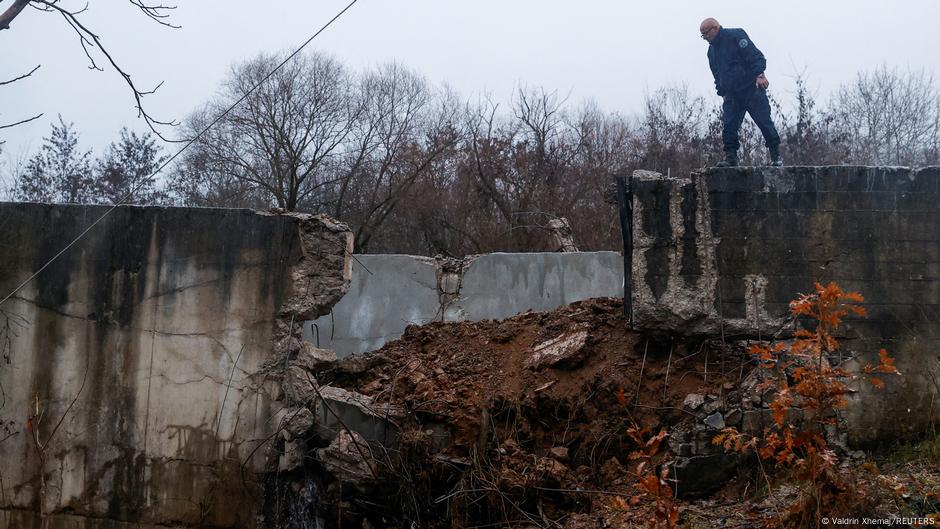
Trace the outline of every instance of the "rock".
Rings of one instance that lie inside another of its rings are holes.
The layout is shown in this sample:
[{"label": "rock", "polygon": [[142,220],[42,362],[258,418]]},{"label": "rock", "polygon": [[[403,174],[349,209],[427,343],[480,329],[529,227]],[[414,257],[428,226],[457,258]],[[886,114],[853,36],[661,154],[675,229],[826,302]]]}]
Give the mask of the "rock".
[{"label": "rock", "polygon": [[762,433],[765,427],[769,427],[772,423],[772,419],[769,410],[748,410],[743,412],[741,430],[744,432],[756,435]]},{"label": "rock", "polygon": [[313,427],[315,420],[313,413],[307,408],[301,407],[299,408],[288,408],[286,411],[283,424],[286,431],[294,438],[303,437]]},{"label": "rock", "polygon": [[691,410],[694,410],[700,407],[705,402],[705,398],[703,395],[692,393],[687,395],[683,401],[683,406]]},{"label": "rock", "polygon": [[732,426],[737,426],[741,422],[743,414],[740,409],[733,409],[727,413],[724,418],[727,425]]},{"label": "rock", "polygon": [[286,441],[284,445],[284,451],[279,455],[278,466],[279,471],[285,472],[293,470],[303,465],[304,455],[304,444],[299,441]]},{"label": "rock", "polygon": [[716,446],[711,442],[715,434],[714,430],[707,430],[696,437],[691,445],[691,452],[689,456],[695,455],[695,456],[712,454],[717,452]]},{"label": "rock", "polygon": [[725,427],[725,422],[723,417],[720,412],[716,412],[705,418],[704,422],[712,428],[717,429],[721,429]]},{"label": "rock", "polygon": [[711,492],[721,487],[733,476],[739,461],[739,455],[720,452],[709,455],[677,458],[674,465],[667,466],[676,473],[674,478],[678,479],[677,496],[682,497],[695,496]]},{"label": "rock", "polygon": [[372,459],[371,450],[368,444],[362,436],[354,432],[350,433],[345,430],[341,430],[329,446],[316,450],[316,456],[326,470],[330,472],[339,481],[356,485],[361,485],[375,477],[372,468]]},{"label": "rock", "polygon": [[550,220],[548,224],[553,236],[555,243],[556,251],[565,252],[577,252],[579,251],[576,245],[570,224],[567,218],[561,217]]},{"label": "rock", "polygon": [[566,333],[536,345],[531,353],[524,363],[525,367],[535,369],[554,366],[565,363],[574,364],[583,359],[582,353],[588,336],[588,331],[583,329],[577,331]]},{"label": "rock", "polygon": [[551,448],[549,452],[552,457],[557,460],[563,462],[567,461],[569,458],[569,448],[561,446],[557,446]]},{"label": "rock", "polygon": [[312,372],[338,360],[334,350],[316,347],[314,344],[307,341],[301,341],[296,355],[291,363]]},{"label": "rock", "polygon": [[289,366],[281,382],[281,386],[286,402],[292,406],[302,406],[314,401],[316,397],[316,388],[317,381],[312,375],[302,368],[297,366]]},{"label": "rock", "polygon": [[735,385],[733,383],[729,382],[725,382],[722,387],[723,387],[724,390],[728,390],[729,391],[734,389],[735,387]]},{"label": "rock", "polygon": [[708,402],[702,406],[702,411],[707,414],[711,414],[719,410],[723,407],[723,402],[720,400],[713,400]]},{"label": "rock", "polygon": [[315,407],[315,417],[319,427],[318,434],[326,440],[332,440],[336,434],[346,428],[358,433],[369,441],[377,442],[387,446],[394,444],[397,438],[397,429],[391,421],[402,416],[401,410],[393,406],[375,402],[371,397],[333,386],[324,386],[319,389],[324,400],[317,399]]}]

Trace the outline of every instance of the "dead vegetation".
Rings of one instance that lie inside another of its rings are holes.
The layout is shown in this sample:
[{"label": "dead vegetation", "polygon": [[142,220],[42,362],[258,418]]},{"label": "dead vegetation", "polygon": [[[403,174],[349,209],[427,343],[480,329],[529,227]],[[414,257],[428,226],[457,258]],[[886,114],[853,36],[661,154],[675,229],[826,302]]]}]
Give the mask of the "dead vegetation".
[{"label": "dead vegetation", "polygon": [[[289,361],[293,379],[282,397],[294,410],[308,408],[311,415],[278,441],[278,453],[292,452],[292,462],[269,477],[265,516],[269,527],[315,527],[434,528],[757,527],[774,524],[804,496],[806,479],[783,473],[749,454],[729,453],[710,441],[727,426],[740,435],[759,435],[776,423],[774,389],[760,383],[755,359],[747,353],[748,342],[646,334],[629,329],[619,300],[597,299],[576,303],[549,313],[528,313],[500,321],[441,323],[409,327],[402,338],[374,353],[333,362],[315,361],[298,356]],[[939,498],[930,488],[940,473],[921,461],[903,472],[900,465],[882,468],[857,454],[826,467],[836,476],[851,464],[865,463],[853,490],[871,490],[862,500],[877,513],[931,513]]]}]

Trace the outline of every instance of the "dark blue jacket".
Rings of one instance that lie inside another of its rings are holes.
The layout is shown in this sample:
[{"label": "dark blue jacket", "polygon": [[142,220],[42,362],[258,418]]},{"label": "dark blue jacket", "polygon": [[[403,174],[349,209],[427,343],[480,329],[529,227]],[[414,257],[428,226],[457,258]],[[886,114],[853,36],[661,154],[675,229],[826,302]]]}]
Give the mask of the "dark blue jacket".
[{"label": "dark blue jacket", "polygon": [[721,28],[716,36],[709,46],[707,54],[718,95],[727,96],[736,94],[755,86],[756,78],[766,69],[766,61],[765,57],[749,38],[744,29],[734,28]]}]

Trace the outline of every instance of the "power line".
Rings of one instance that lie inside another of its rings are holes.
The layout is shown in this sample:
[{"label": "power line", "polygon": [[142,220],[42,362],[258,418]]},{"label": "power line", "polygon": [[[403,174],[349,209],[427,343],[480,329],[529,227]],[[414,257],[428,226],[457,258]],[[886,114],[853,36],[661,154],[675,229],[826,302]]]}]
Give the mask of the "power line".
[{"label": "power line", "polygon": [[0,301],[0,306],[13,296],[21,289],[29,283],[80,240],[119,206],[124,205],[129,198],[145,183],[155,176],[172,162],[189,147],[198,140],[249,96],[253,92],[268,80],[276,72],[297,55],[317,37],[354,5],[359,0],[353,0],[325,24],[252,87],[243,95],[190,140],[172,156],[157,168],[148,178],[144,179],[86,228],[35,272],[20,284]]}]

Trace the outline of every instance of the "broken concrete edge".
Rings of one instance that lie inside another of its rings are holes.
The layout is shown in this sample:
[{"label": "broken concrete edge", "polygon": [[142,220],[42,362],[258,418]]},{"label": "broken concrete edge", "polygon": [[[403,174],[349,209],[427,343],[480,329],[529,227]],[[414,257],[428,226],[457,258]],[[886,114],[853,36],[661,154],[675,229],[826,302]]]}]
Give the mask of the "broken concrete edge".
[{"label": "broken concrete edge", "polygon": [[[289,472],[304,467],[311,458],[336,479],[352,483],[375,478],[378,466],[373,451],[393,445],[397,439],[397,425],[395,419],[402,415],[396,408],[376,402],[370,397],[340,388],[319,384],[316,373],[336,360],[336,352],[302,340],[302,322],[327,314],[346,293],[352,280],[353,236],[347,225],[324,215],[284,213],[297,220],[300,254],[289,270],[289,293],[278,312],[272,346],[272,357],[265,371],[276,383],[276,398],[286,405],[278,414],[279,435],[272,447],[277,454],[277,467],[269,471]],[[469,259],[444,262],[440,269],[464,272]],[[327,443],[326,448],[314,449],[319,443]]]},{"label": "broken concrete edge", "polygon": [[329,313],[331,309],[346,293],[352,278],[352,264],[353,234],[347,225],[324,214],[309,214],[290,212],[280,214],[295,220],[298,232],[298,250],[288,270],[289,283],[284,301],[278,309],[273,333],[272,360],[266,367],[267,372],[279,365],[287,367],[284,358],[291,359],[306,351],[307,356],[329,358],[329,353],[320,354],[316,352],[325,350],[310,351],[303,338],[303,322]]},{"label": "broken concrete edge", "polygon": [[[748,275],[745,279],[746,314],[744,318],[724,318],[720,311],[719,275],[716,252],[720,239],[714,235],[711,224],[709,197],[704,171],[693,172],[687,177],[666,176],[653,171],[639,170],[633,172],[632,180],[663,183],[668,194],[668,222],[672,234],[669,243],[673,250],[667,266],[667,277],[665,290],[657,296],[644,279],[650,266],[645,257],[645,250],[657,246],[655,235],[646,233],[643,228],[644,204],[635,197],[633,206],[632,299],[634,323],[637,329],[659,330],[686,335],[762,336],[785,335],[792,331],[792,321],[788,314],[770,315],[766,309],[767,279],[759,274]],[[683,197],[688,187],[695,195],[694,229],[697,234],[695,238],[695,256],[701,264],[701,272],[691,284],[682,274],[682,263],[688,250],[683,242],[687,229],[682,213]]]},{"label": "broken concrete edge", "polygon": [[[285,213],[284,216],[293,218],[297,221],[300,253],[298,261],[290,266],[290,296],[282,305],[279,312],[282,318],[291,317],[295,323],[325,315],[345,295],[351,281],[352,267],[353,234],[347,224],[335,220],[324,214]],[[335,272],[338,267],[342,271],[339,277]],[[300,336],[300,331],[295,332]]]},{"label": "broken concrete edge", "polygon": [[443,321],[450,307],[459,301],[464,278],[472,263],[481,255],[471,255],[461,258],[455,258],[438,256],[425,260],[435,267],[440,308],[434,318]]}]

